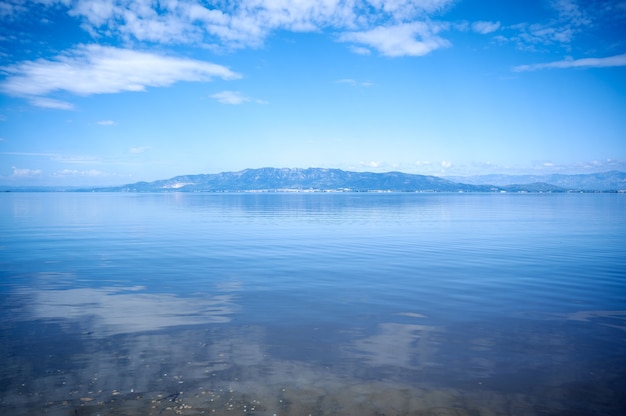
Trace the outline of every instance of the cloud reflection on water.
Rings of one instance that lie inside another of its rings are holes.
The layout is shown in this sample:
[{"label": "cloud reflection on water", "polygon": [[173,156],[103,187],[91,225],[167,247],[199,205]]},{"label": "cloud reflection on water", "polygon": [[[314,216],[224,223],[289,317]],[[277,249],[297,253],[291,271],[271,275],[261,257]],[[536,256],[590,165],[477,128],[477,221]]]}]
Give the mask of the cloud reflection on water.
[{"label": "cloud reflection on water", "polygon": [[95,336],[109,336],[117,334],[153,331],[170,327],[230,322],[232,313],[237,309],[231,294],[208,295],[202,294],[185,297],[161,293],[148,293],[144,287],[134,286],[130,287],[110,287],[61,289],[55,288],[21,289],[19,295],[28,299],[26,318],[53,320],[62,320],[81,325]]},{"label": "cloud reflection on water", "polygon": [[[430,319],[418,313],[398,313],[398,322],[382,322],[367,330],[354,330],[340,347],[342,359],[321,366],[305,357],[286,359],[272,353],[276,332],[265,326],[232,324],[232,314],[238,307],[229,291],[241,290],[239,282],[232,282],[221,287],[220,296],[197,295],[184,297],[167,294],[149,293],[141,286],[63,289],[57,288],[21,289],[19,295],[26,300],[27,318],[39,320],[41,325],[52,320],[67,329],[68,335],[50,334],[51,339],[42,339],[35,345],[43,362],[36,365],[20,355],[6,354],[5,373],[10,381],[3,400],[8,409],[21,411],[25,415],[45,402],[49,409],[64,412],[82,407],[81,398],[89,398],[94,412],[134,414],[159,414],[169,407],[182,403],[217,414],[232,414],[231,410],[245,411],[244,405],[261,403],[259,414],[378,414],[393,411],[399,414],[445,414],[465,416],[472,414],[503,414],[534,415],[536,407],[548,405],[551,410],[565,408],[567,389],[561,386],[562,379],[571,380],[572,376],[549,371],[550,378],[542,381],[551,387],[547,394],[535,388],[522,394],[515,389],[503,393],[490,378],[497,363],[500,346],[511,339],[509,334],[472,329],[466,334],[455,334],[452,328],[414,323],[413,319]],[[538,359],[555,360],[555,354],[538,355],[545,344],[545,353],[571,344],[572,336],[531,326],[519,328],[518,341],[526,340],[536,357],[527,363],[531,367]],[[460,391],[441,381],[441,373],[474,375],[474,388]],[[45,349],[45,344],[57,342],[56,337],[66,340],[65,362],[61,362],[55,349]],[[449,345],[459,337],[470,342],[466,349]],[[183,391],[176,401],[158,400]],[[444,356],[463,361],[451,362],[444,369]],[[597,400],[602,404],[611,400],[610,392]],[[584,321],[589,315],[579,313],[573,317]],[[334,336],[331,329],[319,336]],[[80,335],[76,329],[94,332]],[[518,353],[525,355],[528,349],[524,346]],[[606,316],[597,312],[590,317]],[[569,356],[569,350],[563,350],[564,357]]]},{"label": "cloud reflection on water", "polygon": [[388,323],[381,323],[378,328],[378,333],[355,341],[352,348],[354,355],[362,357],[370,366],[391,366],[409,369],[416,369],[434,362],[434,356],[437,351],[437,340],[433,339],[441,329],[433,326],[412,324]]}]

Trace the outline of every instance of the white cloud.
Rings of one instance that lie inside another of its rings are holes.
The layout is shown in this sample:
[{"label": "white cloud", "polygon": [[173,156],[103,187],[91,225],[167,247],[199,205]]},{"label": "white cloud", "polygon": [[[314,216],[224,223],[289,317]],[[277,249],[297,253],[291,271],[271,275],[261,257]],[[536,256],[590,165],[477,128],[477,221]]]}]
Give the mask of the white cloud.
[{"label": "white cloud", "polygon": [[70,103],[64,101],[42,97],[34,97],[29,99],[29,102],[33,105],[38,107],[55,109],[66,110],[73,110],[74,106]]},{"label": "white cloud", "polygon": [[343,84],[356,87],[358,86],[365,87],[370,87],[374,85],[373,83],[365,81],[366,82],[360,82],[353,79],[342,79],[335,81],[335,82],[339,84]]},{"label": "white cloud", "polygon": [[37,176],[42,174],[42,171],[38,169],[18,168],[14,166],[12,168],[13,171],[12,176],[15,177],[28,177]]},{"label": "white cloud", "polygon": [[54,173],[53,176],[58,177],[76,176],[85,177],[95,177],[108,176],[106,173],[95,169],[82,171],[78,170],[70,169],[64,169]]},{"label": "white cloud", "polygon": [[599,58],[567,59],[560,61],[538,64],[522,65],[514,67],[513,71],[517,72],[532,71],[543,69],[558,68],[564,69],[567,68],[596,68],[613,67],[626,66],[626,54],[622,54],[609,57]]},{"label": "white cloud", "polygon": [[51,160],[58,162],[64,163],[77,164],[98,164],[102,162],[99,159],[93,156],[83,155],[72,155],[54,154],[50,156]]},{"label": "white cloud", "polygon": [[99,159],[93,156],[83,155],[70,155],[54,153],[21,152],[0,152],[0,154],[22,156],[40,158],[47,158],[52,161],[65,163],[78,164],[97,164],[102,162]]},{"label": "white cloud", "polygon": [[58,154],[50,153],[45,153],[25,152],[0,152],[0,154],[7,155],[27,156],[30,157],[52,157],[57,155]]},{"label": "white cloud", "polygon": [[604,10],[605,5],[601,6],[591,2],[578,2],[574,0],[551,0],[548,4],[552,10],[552,16],[548,21],[532,23],[525,22],[507,27],[519,33],[508,38],[500,38],[515,42],[520,49],[527,50],[537,50],[549,45],[559,45],[567,48],[578,35],[600,25],[600,20],[604,20],[602,15],[608,13]]},{"label": "white cloud", "polygon": [[0,18],[10,18],[18,14],[25,13],[28,9],[22,4],[18,2],[2,1],[0,4]]},{"label": "white cloud", "polygon": [[371,55],[371,50],[367,48],[363,47],[355,46],[356,45],[351,45],[350,48],[351,51],[357,54],[362,55]]},{"label": "white cloud", "polygon": [[235,105],[242,104],[251,100],[247,97],[236,91],[223,91],[211,95],[211,99],[212,98],[216,99],[219,103],[228,104]]},{"label": "white cloud", "polygon": [[520,34],[514,38],[514,39],[522,49],[533,49],[535,45],[547,45],[556,43],[559,44],[568,44],[573,40],[574,36],[577,31],[571,25],[547,24],[521,24],[513,27],[520,30]]},{"label": "white cloud", "polygon": [[584,10],[582,10],[576,2],[572,0],[552,0],[551,4],[558,14],[562,20],[566,21],[575,26],[589,26],[592,22],[590,18]]},{"label": "white cloud", "polygon": [[282,0],[245,0],[234,2],[206,2],[197,0],[148,2],[143,0],[103,0],[96,2],[89,0],[75,0],[70,7],[70,14],[83,19],[89,31],[96,34],[104,34],[117,33],[130,40],[150,41],[164,43],[215,43],[216,40],[229,47],[259,46],[270,31],[277,29],[284,29],[298,31],[316,31],[322,26],[335,25],[344,25],[354,20],[353,1],[329,0],[302,0],[298,1]]},{"label": "white cloud", "polygon": [[98,125],[106,126],[110,126],[117,125],[117,122],[116,122],[112,120],[102,120],[97,122]]},{"label": "white cloud", "polygon": [[28,97],[32,103],[39,106],[66,109],[72,108],[70,104],[44,97],[56,91],[66,91],[74,94],[85,95],[109,93],[117,93],[125,91],[143,91],[148,87],[165,87],[180,81],[197,82],[208,81],[215,77],[226,79],[235,79],[241,76],[223,66],[207,62],[173,57],[144,52],[97,45],[81,45],[50,60],[41,59],[33,61],[25,61],[3,68],[8,77],[0,85],[0,90],[10,95]]},{"label": "white cloud", "polygon": [[450,169],[448,168],[452,167],[452,163],[449,161],[442,161],[441,164],[442,168],[445,169]]},{"label": "white cloud", "polygon": [[121,12],[122,8],[121,4],[111,0],[89,1],[83,0],[79,0],[74,2],[74,4],[69,14],[73,16],[84,16],[91,24],[98,25],[102,25],[116,13]]},{"label": "white cloud", "polygon": [[210,97],[215,99],[219,102],[224,104],[237,105],[242,104],[248,102],[253,102],[259,104],[267,104],[267,102],[263,100],[248,97],[237,91],[227,91],[229,90],[212,94]]},{"label": "white cloud", "polygon": [[149,146],[140,146],[138,147],[133,147],[129,149],[129,153],[134,154],[140,154],[146,152],[146,151],[151,149],[151,147]]},{"label": "white cloud", "polygon": [[472,23],[472,30],[473,30],[478,33],[483,34],[488,34],[494,32],[500,28],[501,24],[500,22],[479,21]]},{"label": "white cloud", "polygon": [[[197,44],[212,48],[260,47],[268,35],[277,30],[316,32],[328,29],[338,34],[341,41],[360,43],[351,47],[355,53],[369,54],[370,50],[362,45],[372,46],[387,56],[421,56],[446,44],[443,40],[433,36],[433,25],[429,17],[453,4],[455,0],[247,0],[236,1],[171,0],[163,1],[127,0],[23,0],[32,7],[41,7],[42,2],[47,4],[66,7],[69,14],[81,20],[82,26],[95,38],[119,37],[128,43],[148,41],[166,44]],[[428,34],[420,26],[429,27]]]},{"label": "white cloud", "polygon": [[380,162],[376,161],[372,161],[368,162],[360,162],[360,165],[372,168],[378,168],[381,164]]},{"label": "white cloud", "polygon": [[357,32],[348,32],[339,36],[339,40],[345,42],[351,42],[363,44],[376,49],[383,55],[392,57],[407,56],[422,56],[441,48],[451,46],[448,41],[436,35],[440,30],[440,26],[423,22],[415,22],[411,23],[404,23],[392,26],[380,26],[370,30]]},{"label": "white cloud", "polygon": [[604,172],[613,170],[622,171],[626,170],[626,160],[620,159],[607,159],[603,160],[596,160],[567,163],[556,163],[548,161],[537,161],[533,163],[532,170],[540,172],[557,172],[573,174],[596,172]]},{"label": "white cloud", "polygon": [[430,13],[437,11],[452,3],[452,0],[367,0],[368,3],[380,10],[390,14],[395,18],[399,20],[405,20],[419,14]]},{"label": "white cloud", "polygon": [[357,82],[353,79],[341,79],[336,81],[336,83],[342,84],[346,84],[352,86],[356,86],[357,84]]}]

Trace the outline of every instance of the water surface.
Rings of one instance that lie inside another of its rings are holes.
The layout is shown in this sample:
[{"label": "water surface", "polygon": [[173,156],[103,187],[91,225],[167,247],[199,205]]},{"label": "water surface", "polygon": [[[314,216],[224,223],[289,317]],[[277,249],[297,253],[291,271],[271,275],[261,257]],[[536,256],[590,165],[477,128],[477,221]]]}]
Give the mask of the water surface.
[{"label": "water surface", "polygon": [[206,194],[6,193],[0,196],[0,413],[17,415],[44,414],[72,415],[121,414],[376,415],[623,415],[626,411],[626,195],[609,194]]}]

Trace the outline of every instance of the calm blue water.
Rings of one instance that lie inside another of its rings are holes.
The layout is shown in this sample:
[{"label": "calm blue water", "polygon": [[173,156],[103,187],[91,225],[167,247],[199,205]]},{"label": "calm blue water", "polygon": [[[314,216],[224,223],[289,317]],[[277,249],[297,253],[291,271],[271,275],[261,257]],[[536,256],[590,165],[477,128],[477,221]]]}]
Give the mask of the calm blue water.
[{"label": "calm blue water", "polygon": [[158,194],[4,193],[0,199],[0,413],[17,415],[198,414],[293,415],[626,415],[626,194]]}]

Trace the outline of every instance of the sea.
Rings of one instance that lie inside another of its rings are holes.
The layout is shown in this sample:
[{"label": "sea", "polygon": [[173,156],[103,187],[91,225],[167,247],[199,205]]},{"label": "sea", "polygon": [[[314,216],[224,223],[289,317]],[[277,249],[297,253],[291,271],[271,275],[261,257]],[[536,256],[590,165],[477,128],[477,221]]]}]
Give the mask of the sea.
[{"label": "sea", "polygon": [[626,194],[398,193],[0,193],[0,415],[295,415],[351,415],[486,416],[501,415],[622,416],[626,414]]}]

